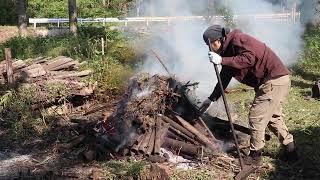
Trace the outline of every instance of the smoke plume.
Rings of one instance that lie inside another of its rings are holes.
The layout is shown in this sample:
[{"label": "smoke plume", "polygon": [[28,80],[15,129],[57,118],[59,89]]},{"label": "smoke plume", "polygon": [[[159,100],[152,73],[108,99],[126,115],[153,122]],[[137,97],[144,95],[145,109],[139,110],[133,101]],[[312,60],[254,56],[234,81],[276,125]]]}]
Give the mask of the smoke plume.
[{"label": "smoke plume", "polygon": [[[149,24],[154,37],[145,45],[144,49],[148,51],[146,60],[141,70],[153,74],[166,74],[166,72],[153,54],[149,53],[151,49],[158,53],[158,54],[166,65],[171,73],[176,75],[180,80],[190,80],[200,82],[197,95],[202,98],[208,97],[212,91],[216,82],[214,69],[209,61],[207,56],[208,48],[201,37],[205,29],[213,23],[218,23],[224,26],[224,22],[204,21],[186,21],[182,22],[171,22],[170,25],[162,24],[155,25]],[[301,36],[303,32],[303,27],[299,22],[294,23],[290,20],[286,21],[257,20],[249,16],[246,18],[239,18],[236,22],[236,27],[249,34],[266,43],[270,48],[274,50],[286,65],[293,65],[297,60],[298,55],[303,46]],[[142,16],[186,16],[199,15],[199,9],[203,15],[207,15],[208,4],[207,0],[192,1],[186,0],[164,0],[162,1],[140,1],[142,7],[153,7],[140,10]],[[233,14],[259,14],[263,13],[268,14],[279,12],[281,9],[279,4],[275,4],[262,0],[228,0],[220,2],[225,6],[232,10]],[[211,15],[214,15],[215,11],[210,11]]]}]

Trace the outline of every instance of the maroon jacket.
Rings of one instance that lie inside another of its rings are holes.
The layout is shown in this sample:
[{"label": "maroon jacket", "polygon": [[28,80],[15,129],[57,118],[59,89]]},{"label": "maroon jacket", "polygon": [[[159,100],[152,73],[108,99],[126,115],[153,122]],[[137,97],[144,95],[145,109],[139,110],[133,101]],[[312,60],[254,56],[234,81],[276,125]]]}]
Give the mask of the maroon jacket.
[{"label": "maroon jacket", "polygon": [[[252,37],[247,34],[243,33],[239,30],[233,30],[227,35],[225,40],[223,44],[222,51],[220,54],[222,57],[222,69],[220,73],[222,81],[223,87],[226,88],[233,77],[242,83],[252,87],[257,88],[262,84],[271,79],[274,79],[289,74],[289,71],[285,65],[281,61],[279,57],[268,47],[263,43]],[[218,99],[221,95],[221,91],[219,85],[216,85],[215,89],[210,96],[209,99],[214,100]]]}]

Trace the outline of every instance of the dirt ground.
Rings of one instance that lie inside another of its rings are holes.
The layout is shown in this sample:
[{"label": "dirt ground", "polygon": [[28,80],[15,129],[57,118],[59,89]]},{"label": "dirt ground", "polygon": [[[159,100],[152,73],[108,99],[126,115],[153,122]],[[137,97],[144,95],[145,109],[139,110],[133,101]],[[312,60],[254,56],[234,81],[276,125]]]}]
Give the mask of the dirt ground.
[{"label": "dirt ground", "polygon": [[6,42],[8,40],[13,37],[18,35],[18,28],[14,26],[0,26],[0,43]]}]

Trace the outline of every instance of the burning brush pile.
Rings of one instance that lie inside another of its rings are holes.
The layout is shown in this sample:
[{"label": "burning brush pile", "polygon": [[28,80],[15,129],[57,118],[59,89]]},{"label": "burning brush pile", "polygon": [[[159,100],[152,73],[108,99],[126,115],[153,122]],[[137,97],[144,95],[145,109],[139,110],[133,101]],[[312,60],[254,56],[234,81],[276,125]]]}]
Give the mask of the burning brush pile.
[{"label": "burning brush pile", "polygon": [[121,152],[125,155],[131,155],[136,154],[143,155],[157,162],[161,162],[165,158],[161,152],[161,147],[187,159],[193,159],[212,156],[221,150],[221,143],[216,139],[203,121],[199,116],[199,110],[195,104],[196,99],[189,100],[193,97],[192,90],[197,84],[183,83],[179,82],[173,78],[157,75],[151,76],[146,75],[131,79],[127,91],[118,105],[114,113],[98,123],[95,128],[98,138],[97,149],[105,154]]}]

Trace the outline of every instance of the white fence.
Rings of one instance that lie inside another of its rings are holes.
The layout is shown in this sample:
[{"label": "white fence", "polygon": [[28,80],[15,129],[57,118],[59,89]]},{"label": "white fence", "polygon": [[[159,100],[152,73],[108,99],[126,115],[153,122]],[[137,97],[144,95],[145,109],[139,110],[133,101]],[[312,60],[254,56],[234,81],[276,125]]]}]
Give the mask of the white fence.
[{"label": "white fence", "polygon": [[[79,24],[88,23],[103,23],[104,26],[107,23],[122,23],[126,25],[130,22],[145,22],[148,27],[150,22],[165,22],[168,24],[179,21],[204,21],[210,19],[224,19],[224,16],[210,16],[212,17],[204,16],[176,16],[174,17],[138,17],[116,18],[77,18]],[[242,15],[235,15],[232,19],[236,21],[240,19],[244,19],[265,20],[281,21],[292,22],[296,22],[300,20],[300,12],[292,12],[288,13],[265,14]],[[38,24],[57,24],[58,27],[60,27],[62,23],[69,23],[69,18],[29,18],[29,23],[33,24],[33,27],[36,28]]]}]

